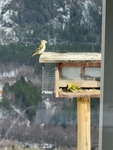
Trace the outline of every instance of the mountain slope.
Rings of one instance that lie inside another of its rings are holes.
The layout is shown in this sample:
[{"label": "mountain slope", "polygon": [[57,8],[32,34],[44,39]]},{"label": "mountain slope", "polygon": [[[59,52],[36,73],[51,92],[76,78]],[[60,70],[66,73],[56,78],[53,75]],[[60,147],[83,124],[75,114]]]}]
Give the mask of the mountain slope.
[{"label": "mountain slope", "polygon": [[100,40],[101,20],[101,0],[81,0],[77,1],[71,0],[67,0],[63,1],[59,0],[31,0],[16,0],[18,1],[12,0],[1,0],[0,5],[0,43],[3,44],[7,44],[11,42],[33,43],[37,43],[37,41],[44,38],[47,39],[50,43],[56,44],[57,42],[63,43],[76,41],[83,42],[91,42],[96,43]]}]

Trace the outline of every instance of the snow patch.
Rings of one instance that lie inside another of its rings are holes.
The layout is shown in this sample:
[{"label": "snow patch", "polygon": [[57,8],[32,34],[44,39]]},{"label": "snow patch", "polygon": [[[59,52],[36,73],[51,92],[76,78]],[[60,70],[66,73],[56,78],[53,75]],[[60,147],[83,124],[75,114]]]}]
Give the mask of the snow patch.
[{"label": "snow patch", "polygon": [[21,115],[21,113],[20,109],[17,108],[13,105],[11,105],[11,106],[16,113],[20,115]]},{"label": "snow patch", "polygon": [[63,8],[61,7],[57,9],[57,12],[63,12]]},{"label": "snow patch", "polygon": [[2,10],[4,7],[12,2],[12,0],[0,0],[0,12],[1,14]]},{"label": "snow patch", "polygon": [[52,103],[51,103],[49,98],[46,98],[44,101],[44,103],[46,107],[46,109],[48,109],[52,107]]},{"label": "snow patch", "polygon": [[10,24],[14,23],[15,25],[14,21],[12,21],[10,17],[13,15],[17,15],[19,13],[17,12],[12,10],[8,10],[1,16],[3,17],[2,20],[3,21],[7,23],[12,23]]}]

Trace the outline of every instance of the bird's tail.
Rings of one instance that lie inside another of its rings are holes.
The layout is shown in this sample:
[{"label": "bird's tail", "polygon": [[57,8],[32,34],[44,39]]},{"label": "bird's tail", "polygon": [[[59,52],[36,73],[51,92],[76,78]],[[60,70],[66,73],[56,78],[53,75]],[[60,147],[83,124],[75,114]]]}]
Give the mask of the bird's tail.
[{"label": "bird's tail", "polygon": [[36,53],[35,52],[32,56],[32,57],[38,54]]}]

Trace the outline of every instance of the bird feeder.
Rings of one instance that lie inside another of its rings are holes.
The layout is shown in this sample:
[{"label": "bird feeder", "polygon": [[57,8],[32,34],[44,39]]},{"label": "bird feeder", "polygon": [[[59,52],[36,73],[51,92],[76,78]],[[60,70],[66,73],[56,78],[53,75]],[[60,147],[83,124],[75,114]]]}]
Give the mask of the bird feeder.
[{"label": "bird feeder", "polygon": [[[99,53],[78,53],[80,52],[72,53],[61,53],[45,52],[40,55],[39,62],[42,63],[50,63],[55,64],[55,72],[54,91],[55,97],[60,98],[77,98],[77,119],[78,123],[77,136],[77,149],[80,150],[90,150],[91,148],[90,127],[90,98],[99,98],[100,96],[100,83],[101,69],[100,71],[101,63],[101,54]],[[69,85],[75,88],[72,89],[68,88]]]},{"label": "bird feeder", "polygon": [[[94,97],[100,97],[100,60],[101,54],[99,53],[60,53],[44,52],[40,57],[39,62],[42,63],[51,63],[56,64],[55,71],[55,87],[54,89],[55,97],[63,97],[67,98],[78,97],[83,97],[87,95],[87,96]],[[72,92],[66,91],[66,87],[68,84],[75,85],[84,90],[76,90]]]}]

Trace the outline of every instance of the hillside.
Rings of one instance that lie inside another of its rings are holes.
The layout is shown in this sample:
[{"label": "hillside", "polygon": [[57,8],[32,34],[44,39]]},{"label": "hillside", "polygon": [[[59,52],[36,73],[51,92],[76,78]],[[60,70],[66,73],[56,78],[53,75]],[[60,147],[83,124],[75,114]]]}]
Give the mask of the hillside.
[{"label": "hillside", "polygon": [[2,44],[6,44],[14,42],[14,43],[35,44],[41,39],[46,39],[49,43],[49,45],[64,44],[71,45],[76,44],[80,45],[80,44],[84,45],[84,43],[88,45],[99,45],[100,43],[101,21],[101,0],[81,0],[77,1],[73,0],[67,0],[63,1],[59,0],[31,0],[16,0],[18,1],[12,0],[1,0],[0,5],[0,43]]}]

